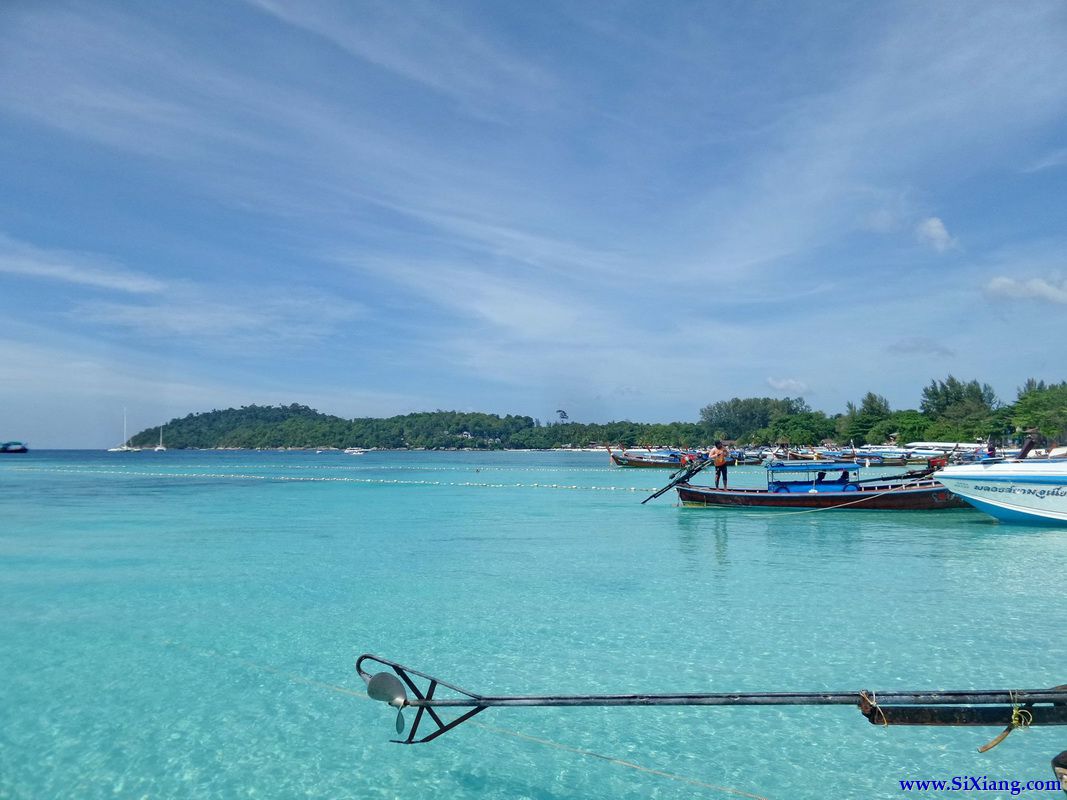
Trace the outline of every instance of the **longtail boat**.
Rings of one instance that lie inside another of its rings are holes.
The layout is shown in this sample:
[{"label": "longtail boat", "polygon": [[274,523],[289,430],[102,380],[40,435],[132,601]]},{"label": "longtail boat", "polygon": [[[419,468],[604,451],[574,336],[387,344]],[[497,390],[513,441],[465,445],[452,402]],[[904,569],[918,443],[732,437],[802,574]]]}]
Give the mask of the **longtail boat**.
[{"label": "longtail boat", "polygon": [[632,467],[677,469],[697,460],[706,459],[706,454],[702,453],[673,450],[649,450],[645,451],[633,450],[624,450],[622,451],[610,451],[611,462],[616,466],[623,467]]},{"label": "longtail boat", "polygon": [[685,506],[754,507],[774,509],[925,510],[934,510],[966,507],[966,503],[931,476],[932,468],[865,480],[855,480],[861,466],[854,462],[801,462],[773,462],[766,467],[767,485],[766,489],[719,489],[690,483],[693,471],[671,485],[677,489],[680,502]]}]

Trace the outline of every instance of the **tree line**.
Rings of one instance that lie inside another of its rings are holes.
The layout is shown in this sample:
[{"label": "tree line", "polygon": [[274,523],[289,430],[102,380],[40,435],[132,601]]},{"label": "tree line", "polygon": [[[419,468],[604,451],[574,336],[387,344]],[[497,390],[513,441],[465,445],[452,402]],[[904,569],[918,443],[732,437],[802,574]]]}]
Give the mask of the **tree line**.
[{"label": "tree line", "polygon": [[[813,409],[801,398],[734,398],[704,406],[697,422],[645,423],[625,421],[600,424],[578,423],[559,413],[559,422],[545,423],[528,416],[440,411],[415,413],[387,418],[344,418],[319,412],[305,405],[271,406],[248,405],[237,409],[214,410],[174,419],[164,424],[164,442],[172,448],[399,448],[546,449],[594,444],[631,447],[647,445],[704,446],[717,439],[753,445],[786,443],[811,446],[828,440],[843,444],[926,441],[1018,440],[1029,433],[1041,439],[1067,442],[1067,382],[1051,384],[1031,379],[1018,389],[1014,402],[1003,402],[987,383],[961,381],[950,375],[946,380],[934,380],[923,389],[919,409],[892,409],[885,397],[869,391],[856,403],[848,402],[844,412],[832,415]],[[159,439],[160,427],[143,430],[130,439],[134,446],[150,447]]]},{"label": "tree line", "polygon": [[1031,378],[1018,388],[1015,402],[1003,402],[989,384],[972,381],[964,382],[951,375],[945,380],[932,380],[922,391],[919,409],[893,409],[883,396],[869,391],[856,403],[848,402],[844,412],[832,416],[810,408],[802,398],[737,398],[708,405],[701,410],[701,421],[718,438],[753,444],[816,444],[829,440],[842,444],[882,444],[892,439],[900,443],[915,441],[948,441],[961,442],[993,439],[999,441],[1019,440],[1029,434],[1039,439],[1062,442],[1067,439],[1067,382],[1052,385]]}]

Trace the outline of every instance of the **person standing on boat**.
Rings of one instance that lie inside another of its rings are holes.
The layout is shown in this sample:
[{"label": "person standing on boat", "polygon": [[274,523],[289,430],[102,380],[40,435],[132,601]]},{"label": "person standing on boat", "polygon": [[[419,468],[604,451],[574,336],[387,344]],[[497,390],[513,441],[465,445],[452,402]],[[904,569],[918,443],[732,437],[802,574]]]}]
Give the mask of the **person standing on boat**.
[{"label": "person standing on boat", "polygon": [[720,441],[716,441],[713,448],[709,452],[709,456],[712,460],[715,467],[715,488],[718,489],[721,477],[723,489],[728,489],[728,483],[727,464],[729,457],[729,451]]}]

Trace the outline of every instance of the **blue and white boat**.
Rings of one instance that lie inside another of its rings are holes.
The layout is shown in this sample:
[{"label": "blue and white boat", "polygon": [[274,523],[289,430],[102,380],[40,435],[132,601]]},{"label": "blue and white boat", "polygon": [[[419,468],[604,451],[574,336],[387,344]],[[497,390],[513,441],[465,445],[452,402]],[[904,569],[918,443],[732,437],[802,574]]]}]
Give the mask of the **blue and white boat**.
[{"label": "blue and white boat", "polygon": [[862,468],[856,462],[796,461],[772,462],[766,467],[767,489],[722,489],[688,483],[689,479],[704,467],[698,464],[688,470],[684,476],[648,499],[654,498],[671,488],[676,488],[681,503],[686,506],[711,507],[757,507],[771,509],[927,510],[958,508],[966,506],[963,502],[930,476],[931,469],[864,480],[855,480],[854,476]]},{"label": "blue and white boat", "polygon": [[1067,458],[1013,460],[989,459],[946,467],[935,473],[934,478],[957,495],[978,509],[1000,520],[1008,522],[1055,524],[1067,525]]}]

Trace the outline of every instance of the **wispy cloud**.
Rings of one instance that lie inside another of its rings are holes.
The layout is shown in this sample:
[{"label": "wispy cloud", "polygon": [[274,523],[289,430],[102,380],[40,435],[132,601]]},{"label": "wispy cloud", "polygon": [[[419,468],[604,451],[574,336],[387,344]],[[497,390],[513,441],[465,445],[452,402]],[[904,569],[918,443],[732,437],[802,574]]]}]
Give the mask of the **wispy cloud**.
[{"label": "wispy cloud", "polygon": [[499,105],[546,108],[555,87],[547,73],[532,62],[519,57],[514,49],[505,49],[477,32],[478,18],[464,19],[456,6],[447,7],[431,3],[364,3],[357,7],[347,3],[328,0],[296,4],[265,0],[249,0],[251,5],[283,21],[323,38],[350,54],[406,79],[467,104],[482,114],[502,119]]},{"label": "wispy cloud", "polygon": [[[69,32],[68,54],[53,71],[32,72],[35,48],[18,49],[11,59],[26,80],[9,81],[12,104],[76,135],[95,135],[145,154],[152,151],[191,162],[207,192],[236,192],[233,201],[283,213],[299,208],[316,220],[371,204],[404,214],[490,257],[527,258],[550,268],[622,268],[628,273],[680,279],[715,276],[730,283],[746,282],[756,267],[785,259],[857,227],[886,227],[891,222],[875,208],[865,223],[842,211],[873,186],[896,190],[883,153],[910,165],[937,157],[934,141],[913,133],[938,120],[960,118],[991,99],[970,84],[974,82],[1016,106],[1020,87],[999,77],[998,60],[1014,62],[1015,52],[992,46],[993,64],[969,34],[995,29],[990,13],[935,21],[942,26],[958,21],[970,33],[957,39],[950,55],[915,33],[931,21],[901,14],[884,38],[853,54],[855,79],[838,83],[832,94],[810,93],[797,98],[760,136],[760,146],[737,162],[738,180],[727,185],[711,181],[702,191],[672,200],[672,223],[659,234],[634,223],[640,204],[593,242],[596,226],[568,224],[592,216],[558,190],[559,183],[477,129],[455,140],[396,125],[391,112],[397,101],[373,108],[374,97],[316,93],[281,80],[270,84],[184,48],[163,31],[116,12],[99,24],[82,17],[56,19],[51,28]],[[385,4],[358,9],[332,1],[291,7],[271,0],[249,1],[270,17],[333,42],[348,55],[484,108],[542,99],[567,90],[574,77],[525,57],[496,30],[481,30],[482,22],[431,4]],[[596,182],[585,190],[610,209],[627,196],[614,188],[636,153],[614,146],[613,125],[599,119],[594,134],[604,145],[602,170],[576,175]],[[551,124],[530,120],[531,134],[514,142],[533,149],[587,121],[581,114]],[[1056,74],[1044,60],[1026,61],[1017,82]],[[666,273],[642,258],[621,258],[637,246],[674,267]],[[683,63],[700,64],[702,51],[682,42]],[[1029,105],[1013,119],[1019,130],[1041,111]],[[930,50],[930,60],[903,57],[915,47]],[[718,134],[710,131],[690,145],[707,148]],[[34,45],[55,47],[36,26]],[[944,97],[952,97],[952,116],[944,108]],[[558,169],[585,167],[560,160]],[[894,98],[890,103],[872,103],[871,97]]]},{"label": "wispy cloud", "polygon": [[778,378],[768,377],[766,381],[767,385],[779,392],[785,392],[798,394],[802,394],[808,391],[808,385],[804,382],[794,378]]},{"label": "wispy cloud", "polygon": [[389,284],[430,307],[445,311],[467,328],[471,322],[485,327],[494,338],[505,337],[516,340],[555,342],[581,337],[585,341],[604,341],[615,324],[602,296],[584,293],[578,288],[587,285],[581,276],[567,276],[534,268],[528,263],[506,263],[479,267],[444,261],[335,253],[331,259],[351,269],[354,274],[371,277],[375,283]]},{"label": "wispy cloud", "polygon": [[167,286],[164,282],[145,274],[128,270],[100,256],[82,253],[40,248],[14,239],[0,232],[0,272],[25,278],[60,282],[136,294],[150,294],[162,292]]},{"label": "wispy cloud", "polygon": [[262,133],[266,121],[257,127],[247,115],[238,84],[226,72],[209,68],[203,58],[180,46],[175,38],[136,16],[97,6],[90,15],[50,6],[11,14],[6,21],[7,40],[0,60],[8,79],[0,83],[0,107],[78,138],[91,140],[154,160],[198,161],[205,166],[220,166],[238,161],[238,153],[264,152],[269,147]]},{"label": "wispy cloud", "polygon": [[1015,299],[1040,300],[1056,304],[1067,305],[1067,279],[1050,279],[1036,277],[1022,280],[1001,276],[992,279],[986,286],[986,292],[995,297],[1001,297]]},{"label": "wispy cloud", "polygon": [[339,325],[368,314],[365,306],[356,300],[328,295],[315,289],[271,288],[270,284],[236,289],[220,283],[182,279],[165,281],[121,267],[100,254],[44,249],[0,233],[0,273],[37,281],[60,282],[79,287],[89,287],[138,297],[137,301],[82,297],[67,307],[66,318],[77,325],[126,331],[140,340],[150,339],[160,341],[180,337],[228,351],[253,345],[307,344],[330,336]]},{"label": "wispy cloud", "polygon": [[918,223],[915,230],[918,239],[940,253],[944,252],[957,246],[957,240],[950,235],[942,220],[937,217],[928,217]]},{"label": "wispy cloud", "polygon": [[305,345],[330,336],[339,324],[355,319],[366,312],[361,305],[348,301],[339,301],[314,293],[303,292],[245,291],[242,298],[231,295],[226,301],[219,300],[209,286],[184,285],[151,303],[122,303],[97,301],[80,303],[68,314],[72,319],[104,328],[123,330],[137,337],[165,341],[179,336],[189,344],[197,342],[218,352],[240,350],[248,353],[250,345],[257,351],[267,351],[280,344]]},{"label": "wispy cloud", "polygon": [[[712,234],[709,259],[713,273],[747,277],[755,266],[793,257],[835,239],[857,223],[843,214],[874,187],[890,191],[906,184],[908,173],[925,169],[962,175],[976,168],[957,157],[960,150],[983,153],[985,161],[1013,162],[1018,157],[1009,143],[1021,141],[1026,131],[1048,123],[1067,87],[1062,50],[1055,42],[1062,28],[1055,18],[1055,7],[1046,5],[1025,16],[988,5],[979,12],[946,10],[933,16],[918,6],[891,19],[882,37],[863,39],[860,50],[849,51],[849,74],[829,93],[802,95],[796,102],[795,113],[785,113],[764,154],[728,192],[710,202],[707,211]],[[1009,134],[993,147],[981,133],[994,118],[1011,118]],[[953,246],[953,238],[930,222],[923,240],[942,253]],[[958,132],[951,141],[925,133],[935,128]]]},{"label": "wispy cloud", "polygon": [[899,339],[886,346],[885,352],[892,355],[925,355],[946,358],[955,356],[956,352],[939,341],[927,337],[916,336]]},{"label": "wispy cloud", "polygon": [[[185,164],[183,169],[169,176],[233,207],[294,222],[298,218],[330,227],[333,240],[347,242],[352,214],[369,217],[398,214],[434,237],[488,259],[503,255],[551,270],[609,268],[619,262],[613,247],[591,247],[564,232],[550,234],[545,216],[558,214],[554,199],[544,196],[550,176],[530,171],[527,160],[502,149],[489,161],[483,143],[495,148],[494,137],[479,126],[464,136],[449,138],[391,112],[424,102],[402,91],[382,106],[383,98],[363,95],[358,87],[382,82],[365,63],[355,63],[351,80],[316,93],[284,70],[273,81],[196,49],[143,19],[114,10],[91,17],[52,9],[17,18],[16,35],[0,57],[12,79],[0,84],[0,107],[82,138],[145,158]],[[475,32],[477,24],[433,5],[353,7],[328,3],[289,7],[265,1],[253,5],[286,22],[344,44],[345,52],[461,98],[465,103],[499,111],[522,101],[542,105],[560,94],[548,74]]]},{"label": "wispy cloud", "polygon": [[1067,147],[1047,153],[1023,169],[1024,173],[1033,173],[1065,166],[1067,166]]},{"label": "wispy cloud", "polygon": [[899,216],[889,209],[879,208],[864,215],[862,219],[862,228],[877,233],[889,233],[900,229],[900,220]]}]

